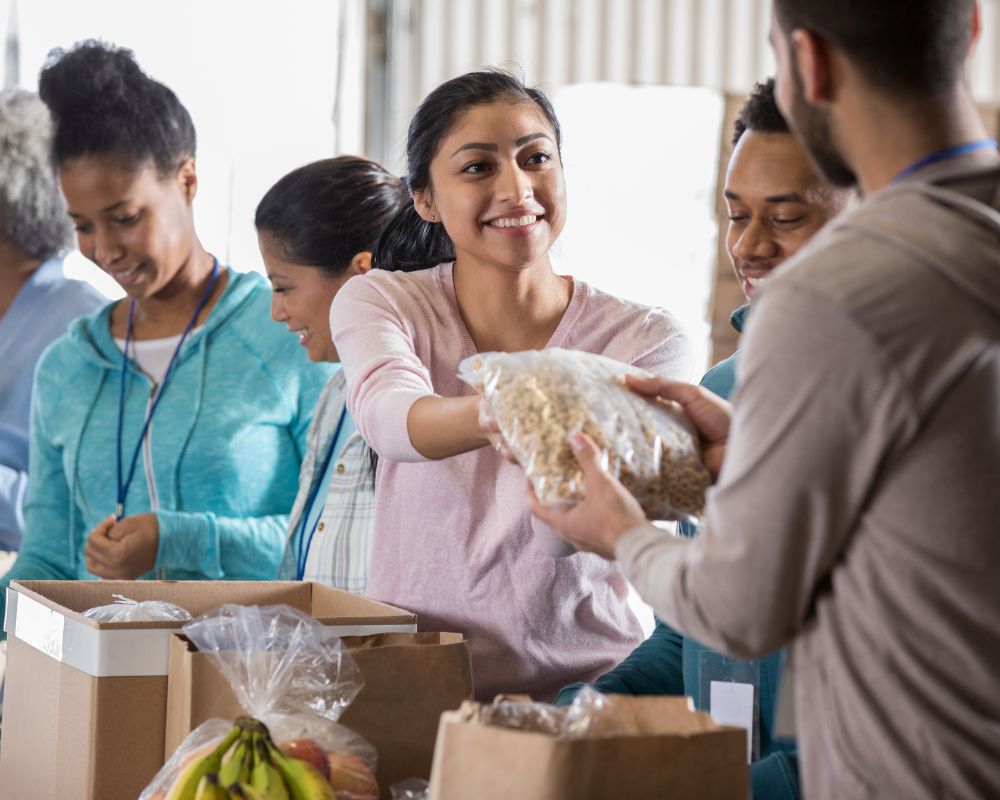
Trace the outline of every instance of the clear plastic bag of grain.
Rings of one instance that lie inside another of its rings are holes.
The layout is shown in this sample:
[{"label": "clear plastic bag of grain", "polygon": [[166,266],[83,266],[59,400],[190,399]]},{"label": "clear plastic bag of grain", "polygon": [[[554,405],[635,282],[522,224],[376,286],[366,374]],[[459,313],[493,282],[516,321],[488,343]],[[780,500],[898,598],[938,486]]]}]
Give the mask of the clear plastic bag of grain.
[{"label": "clear plastic bag of grain", "polygon": [[459,377],[480,391],[509,449],[524,469],[541,503],[555,507],[582,501],[585,491],[582,473],[568,445],[568,437],[581,431],[590,436],[601,450],[605,466],[635,496],[650,519],[675,520],[699,517],[711,478],[701,462],[697,438],[689,421],[676,404],[642,397],[627,387],[626,374],[649,376],[645,371],[599,355],[550,347],[545,350],[514,353],[484,353],[466,359],[460,364]]}]

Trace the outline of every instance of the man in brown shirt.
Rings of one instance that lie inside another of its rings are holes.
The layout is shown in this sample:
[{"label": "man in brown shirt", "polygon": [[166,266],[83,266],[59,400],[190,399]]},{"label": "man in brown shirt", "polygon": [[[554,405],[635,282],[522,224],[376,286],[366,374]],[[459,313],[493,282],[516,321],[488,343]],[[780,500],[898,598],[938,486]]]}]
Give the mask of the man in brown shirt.
[{"label": "man in brown shirt", "polygon": [[615,557],[660,618],[689,636],[740,657],[755,657],[791,642],[797,675],[796,706],[805,795],[812,800],[831,798],[1000,798],[1000,366],[1000,161],[965,86],[962,67],[979,24],[974,0],[776,0],[771,36],[777,57],[779,105],[820,170],[835,183],[858,183],[866,201],[830,224],[768,283],[756,301],[732,411],[704,389],[661,381],[635,382],[635,389],[681,402],[703,436],[705,463],[719,475],[695,541],[678,540],[649,525],[631,495],[601,470],[597,452],[585,436],[571,442],[587,476],[587,500],[568,512],[534,511],[579,548]]}]

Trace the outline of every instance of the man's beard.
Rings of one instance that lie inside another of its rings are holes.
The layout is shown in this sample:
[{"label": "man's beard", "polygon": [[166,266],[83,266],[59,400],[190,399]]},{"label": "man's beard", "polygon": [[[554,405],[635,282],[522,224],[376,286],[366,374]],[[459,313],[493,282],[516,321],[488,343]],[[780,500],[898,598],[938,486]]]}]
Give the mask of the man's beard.
[{"label": "man's beard", "polygon": [[844,160],[836,148],[828,117],[824,112],[806,102],[804,95],[804,88],[797,66],[793,60],[791,67],[795,92],[788,122],[794,133],[806,152],[815,169],[830,183],[838,187],[852,188],[857,185],[857,176]]}]

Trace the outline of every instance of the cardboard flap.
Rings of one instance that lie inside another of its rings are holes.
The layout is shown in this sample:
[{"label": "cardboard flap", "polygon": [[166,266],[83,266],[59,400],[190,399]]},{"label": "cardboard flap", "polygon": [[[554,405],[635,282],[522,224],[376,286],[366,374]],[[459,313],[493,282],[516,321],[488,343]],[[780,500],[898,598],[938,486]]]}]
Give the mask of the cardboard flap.
[{"label": "cardboard flap", "polygon": [[[566,738],[579,739],[592,739],[619,736],[655,736],[670,735],[681,736],[719,731],[727,728],[715,723],[709,714],[695,710],[690,698],[682,696],[637,696],[608,694],[606,698],[614,704],[607,718],[602,718],[591,732],[583,736]],[[448,716],[448,721],[460,724],[479,724],[527,734],[548,735],[541,731],[505,726],[482,721],[482,710],[486,705],[469,701]],[[498,695],[494,701],[519,702],[531,702],[530,696],[522,695]]]},{"label": "cardboard flap", "polygon": [[[318,583],[297,584],[309,588],[309,602],[307,607],[302,609],[318,620],[324,622],[335,620],[342,625],[379,624],[379,630],[387,631],[392,629],[385,626],[393,624],[401,626],[398,632],[416,632],[416,615],[412,613],[385,603]],[[340,635],[353,635],[348,632]]]},{"label": "cardboard flap", "polygon": [[180,627],[174,622],[162,622],[100,623],[82,616],[82,612],[90,608],[114,603],[116,593],[137,601],[160,600],[180,606],[196,617],[226,603],[265,605],[286,604],[309,614],[311,603],[311,584],[294,582],[228,581],[79,581],[20,580],[11,582],[11,588],[38,601],[57,609],[64,615],[88,626],[113,629],[163,628]]},{"label": "cardboard flap", "polygon": [[529,694],[499,694],[494,697],[493,703],[504,702],[521,702],[528,703],[533,701]]},{"label": "cardboard flap", "polygon": [[437,632],[424,632],[410,633],[389,632],[366,635],[342,637],[345,646],[353,651],[392,647],[419,647],[426,646],[459,645],[466,641],[464,635],[459,633]]},{"label": "cardboard flap", "polygon": [[393,606],[312,582],[278,581],[12,581],[8,589],[4,626],[8,634],[50,657],[93,677],[164,676],[168,670],[170,636],[181,628],[181,621],[106,623],[83,616],[84,610],[114,602],[115,593],[138,601],[161,600],[178,605],[196,617],[224,604],[269,606],[286,604],[321,621],[339,637],[383,634],[416,635],[416,615]]},{"label": "cardboard flap", "polygon": [[479,721],[479,714],[482,704],[469,700],[464,700],[458,710],[446,712],[442,715],[441,724],[450,723],[474,723]]},{"label": "cardboard flap", "polygon": [[684,734],[699,733],[716,730],[720,728],[707,713],[694,710],[691,698],[680,696],[655,696],[639,697],[623,695],[608,695],[608,699],[615,703],[617,719],[629,734]]}]

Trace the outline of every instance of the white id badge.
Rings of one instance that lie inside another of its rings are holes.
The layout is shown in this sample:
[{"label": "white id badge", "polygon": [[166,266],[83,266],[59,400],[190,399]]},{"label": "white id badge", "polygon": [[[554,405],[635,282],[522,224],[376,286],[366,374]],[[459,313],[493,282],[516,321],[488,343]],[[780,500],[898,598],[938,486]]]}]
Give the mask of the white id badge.
[{"label": "white id badge", "polygon": [[711,651],[706,650],[699,653],[699,698],[698,707],[707,710],[717,724],[741,727],[747,731],[747,755],[748,763],[758,760],[760,753],[760,732],[759,728],[760,710],[760,677],[759,662],[733,659]]}]

